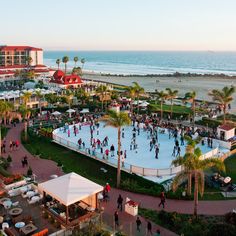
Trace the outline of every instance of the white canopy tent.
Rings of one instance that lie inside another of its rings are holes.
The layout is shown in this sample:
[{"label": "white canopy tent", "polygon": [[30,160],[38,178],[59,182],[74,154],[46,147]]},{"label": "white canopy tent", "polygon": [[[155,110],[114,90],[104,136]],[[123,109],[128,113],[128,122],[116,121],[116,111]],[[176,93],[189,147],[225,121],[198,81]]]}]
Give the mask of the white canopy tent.
[{"label": "white canopy tent", "polygon": [[98,193],[102,191],[103,191],[103,187],[77,174],[73,172],[70,173],[56,178],[55,178],[39,184],[39,190],[43,191],[60,202],[61,203],[66,206],[68,206],[86,198],[90,196]]}]

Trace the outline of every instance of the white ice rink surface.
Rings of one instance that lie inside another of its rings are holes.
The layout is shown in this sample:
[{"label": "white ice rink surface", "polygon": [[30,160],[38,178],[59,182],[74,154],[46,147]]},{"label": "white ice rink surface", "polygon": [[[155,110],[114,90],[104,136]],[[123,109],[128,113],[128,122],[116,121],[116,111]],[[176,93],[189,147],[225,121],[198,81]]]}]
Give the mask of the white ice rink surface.
[{"label": "white ice rink surface", "polygon": [[[124,127],[125,137],[121,138],[122,150],[127,150],[127,157],[125,160],[125,167],[129,169],[129,165],[140,166],[138,167],[160,169],[169,168],[174,157],[172,155],[173,149],[175,142],[174,138],[169,139],[168,133],[164,134],[158,132],[158,142],[160,146],[160,150],[158,159],[155,158],[155,148],[150,152],[150,139],[147,139],[149,134],[142,129],[140,129],[140,135],[136,135],[136,142],[138,145],[138,150],[130,150],[130,146],[131,142],[133,126],[127,126],[129,127]],[[80,137],[84,143],[85,141],[85,147],[90,148],[90,125],[83,125],[80,131],[76,136],[73,132],[73,124],[70,127],[70,138],[67,133],[68,132],[64,133],[63,128],[54,130],[54,135],[61,139],[65,143],[68,141],[73,143],[74,147],[78,147],[77,141]],[[115,154],[117,150],[117,129],[110,127],[104,127],[104,123],[100,123],[99,131],[99,135],[97,135],[96,127],[95,129],[93,137],[100,140],[102,142],[107,135],[109,139],[108,146],[103,148],[103,152],[104,152],[107,147],[110,150],[110,146],[113,144],[115,147]],[[213,150],[205,145],[203,146],[199,144],[203,154]],[[181,155],[184,155],[185,151],[185,146],[181,146]],[[109,156],[109,161],[115,164],[116,162],[116,158],[110,158]],[[96,149],[96,153],[100,153],[100,149]],[[223,152],[228,151],[222,149]],[[179,138],[178,136],[179,144],[180,142]]]}]

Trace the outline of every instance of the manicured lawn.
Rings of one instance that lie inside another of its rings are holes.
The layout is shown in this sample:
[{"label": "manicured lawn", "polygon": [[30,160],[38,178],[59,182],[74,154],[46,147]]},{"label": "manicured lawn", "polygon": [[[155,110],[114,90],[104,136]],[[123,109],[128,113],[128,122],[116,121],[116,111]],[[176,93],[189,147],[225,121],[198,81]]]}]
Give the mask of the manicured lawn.
[{"label": "manicured lawn", "polygon": [[[175,105],[173,105],[173,113],[186,114],[191,114],[192,112],[193,111],[189,108],[185,106]],[[149,106],[151,106],[151,109],[158,111],[160,111],[160,106],[161,108],[160,104],[153,104],[153,103]],[[169,105],[163,104],[163,112],[171,112],[171,105]]]},{"label": "manicured lawn", "polygon": [[9,129],[9,128],[2,126],[1,127],[1,136],[3,139],[6,135]]},{"label": "manicured lawn", "polygon": [[225,160],[226,171],[227,175],[231,177],[234,183],[236,183],[236,154],[234,155],[233,155]]},{"label": "manicured lawn", "polygon": [[[54,160],[54,161],[63,165],[63,171],[67,173],[72,171],[77,173],[89,179],[102,185],[105,185],[106,182],[110,182],[111,186],[116,186],[116,168],[114,168],[101,162],[95,160],[65,148],[52,142],[48,139],[44,137],[40,137],[30,134],[29,137],[29,142],[24,144],[28,151],[36,155],[40,154],[42,158]],[[161,190],[162,190],[162,186],[151,181],[142,178],[142,177],[124,172],[122,172],[121,179],[122,179],[121,186],[123,189],[130,190],[134,192],[145,193],[156,196],[159,195]],[[100,169],[103,168],[107,170],[106,174]]]}]

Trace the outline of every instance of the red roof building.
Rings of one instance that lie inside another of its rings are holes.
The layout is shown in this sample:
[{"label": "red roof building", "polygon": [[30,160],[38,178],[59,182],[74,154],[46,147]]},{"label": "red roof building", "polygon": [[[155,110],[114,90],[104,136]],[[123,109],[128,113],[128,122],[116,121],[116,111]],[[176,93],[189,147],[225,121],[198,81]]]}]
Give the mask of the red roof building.
[{"label": "red roof building", "polygon": [[77,75],[73,74],[69,75],[65,75],[64,71],[58,70],[53,74],[53,76],[50,82],[50,83],[58,87],[65,88],[73,87],[76,88],[81,86],[83,82],[82,82],[81,78]]}]

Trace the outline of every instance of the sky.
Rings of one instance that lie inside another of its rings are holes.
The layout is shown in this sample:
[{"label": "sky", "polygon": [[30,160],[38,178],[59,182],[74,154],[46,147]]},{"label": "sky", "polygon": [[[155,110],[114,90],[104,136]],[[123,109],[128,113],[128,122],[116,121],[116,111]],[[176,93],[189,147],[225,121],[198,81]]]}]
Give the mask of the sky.
[{"label": "sky", "polygon": [[27,45],[41,47],[47,50],[192,50],[236,51],[236,0],[0,0],[1,15],[0,26],[0,45]]}]

